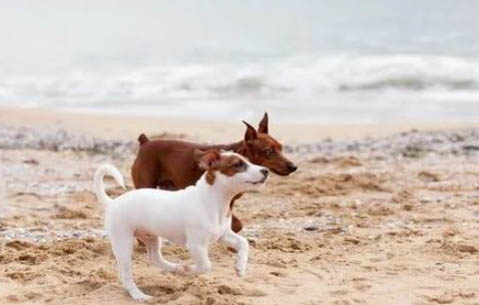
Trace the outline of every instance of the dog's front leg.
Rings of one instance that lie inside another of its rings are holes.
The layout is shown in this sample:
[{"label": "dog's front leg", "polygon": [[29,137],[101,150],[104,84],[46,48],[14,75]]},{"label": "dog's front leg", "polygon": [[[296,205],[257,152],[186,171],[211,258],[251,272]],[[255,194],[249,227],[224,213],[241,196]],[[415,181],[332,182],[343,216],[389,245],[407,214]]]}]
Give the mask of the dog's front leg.
[{"label": "dog's front leg", "polygon": [[221,238],[224,243],[230,247],[235,249],[237,252],[237,256],[235,265],[235,269],[238,276],[244,276],[246,272],[247,266],[248,254],[249,248],[248,241],[243,237],[237,234],[230,230]]},{"label": "dog's front leg", "polygon": [[212,264],[210,260],[209,261],[208,242],[201,238],[188,238],[186,246],[190,253],[192,257],[193,261],[195,265],[190,269],[192,270],[185,269],[187,275],[198,275],[203,274],[209,272],[212,268]]}]

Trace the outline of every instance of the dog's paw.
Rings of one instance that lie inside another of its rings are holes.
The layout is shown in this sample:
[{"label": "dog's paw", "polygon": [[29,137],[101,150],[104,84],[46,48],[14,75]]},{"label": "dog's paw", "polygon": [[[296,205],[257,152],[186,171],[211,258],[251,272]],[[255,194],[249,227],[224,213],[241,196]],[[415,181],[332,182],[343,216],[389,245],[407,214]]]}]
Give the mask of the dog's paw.
[{"label": "dog's paw", "polygon": [[145,294],[140,291],[140,292],[131,293],[131,296],[134,300],[139,301],[146,301],[152,298],[152,296]]},{"label": "dog's paw", "polygon": [[184,264],[185,265],[181,264],[183,265],[178,265],[174,273],[177,275],[182,276],[186,276],[191,274],[192,270],[191,266]]},{"label": "dog's paw", "polygon": [[237,276],[242,277],[246,274],[247,264],[245,263],[239,262],[235,264],[235,269]]}]

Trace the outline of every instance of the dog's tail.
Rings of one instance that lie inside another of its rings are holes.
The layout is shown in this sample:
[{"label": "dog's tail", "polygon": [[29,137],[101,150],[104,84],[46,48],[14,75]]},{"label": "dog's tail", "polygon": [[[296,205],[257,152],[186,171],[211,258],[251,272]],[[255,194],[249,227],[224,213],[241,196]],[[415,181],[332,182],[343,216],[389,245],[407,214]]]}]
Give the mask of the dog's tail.
[{"label": "dog's tail", "polygon": [[105,175],[109,175],[113,177],[117,183],[121,185],[126,190],[123,177],[119,171],[112,165],[108,164],[104,164],[99,167],[95,174],[94,178],[94,182],[95,192],[98,199],[105,207],[109,205],[113,200],[106,193],[103,180]]},{"label": "dog's tail", "polygon": [[140,144],[140,146],[149,141],[148,137],[143,133],[138,137],[138,141]]}]

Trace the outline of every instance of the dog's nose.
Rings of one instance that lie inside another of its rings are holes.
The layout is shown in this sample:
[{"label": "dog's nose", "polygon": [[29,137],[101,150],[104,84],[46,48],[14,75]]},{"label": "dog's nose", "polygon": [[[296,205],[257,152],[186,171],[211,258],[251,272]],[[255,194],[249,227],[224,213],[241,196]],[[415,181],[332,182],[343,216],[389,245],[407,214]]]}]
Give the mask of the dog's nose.
[{"label": "dog's nose", "polygon": [[268,176],[269,172],[267,169],[261,169],[260,171],[264,176],[266,178]]},{"label": "dog's nose", "polygon": [[288,163],[288,170],[291,172],[293,172],[297,170],[297,166],[292,163]]}]

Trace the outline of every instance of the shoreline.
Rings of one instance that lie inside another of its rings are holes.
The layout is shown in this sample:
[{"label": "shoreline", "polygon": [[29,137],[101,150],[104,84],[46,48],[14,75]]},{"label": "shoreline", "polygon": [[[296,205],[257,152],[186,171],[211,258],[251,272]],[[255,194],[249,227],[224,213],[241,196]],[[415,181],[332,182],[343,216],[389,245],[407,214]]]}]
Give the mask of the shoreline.
[{"label": "shoreline", "polygon": [[[45,128],[62,128],[76,132],[82,132],[92,136],[108,139],[135,140],[140,133],[153,134],[160,134],[183,135],[189,140],[202,141],[214,143],[233,142],[243,137],[244,127],[239,119],[237,123],[194,119],[166,118],[150,116],[131,116],[112,114],[98,114],[75,112],[67,112],[48,109],[32,108],[0,107],[0,124],[16,127]],[[465,122],[414,122],[379,124],[333,124],[329,125],[315,124],[290,124],[276,123],[274,117],[270,115],[270,126],[271,134],[279,140],[292,144],[301,144],[315,142],[328,138],[332,138],[340,140],[351,140],[369,137],[381,137],[413,130],[427,131],[444,130],[455,130],[479,127],[479,123]],[[256,127],[263,114],[258,112],[256,121],[248,121]]]}]

